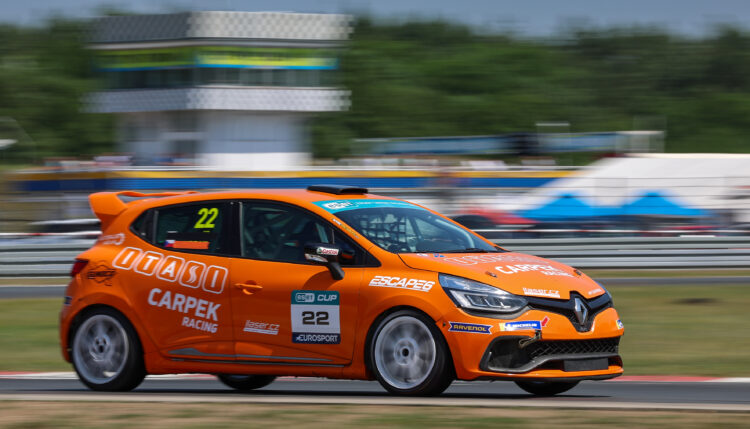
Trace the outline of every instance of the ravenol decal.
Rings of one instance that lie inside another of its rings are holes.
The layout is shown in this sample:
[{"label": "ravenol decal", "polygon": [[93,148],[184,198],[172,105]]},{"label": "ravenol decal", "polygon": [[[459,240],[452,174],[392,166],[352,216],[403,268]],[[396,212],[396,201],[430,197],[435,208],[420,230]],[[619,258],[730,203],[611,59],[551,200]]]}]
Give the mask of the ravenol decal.
[{"label": "ravenol decal", "polygon": [[500,331],[506,331],[533,330],[540,330],[549,323],[549,318],[545,316],[543,320],[507,322],[499,324]]},{"label": "ravenol decal", "polygon": [[342,211],[370,208],[406,208],[424,210],[420,207],[404,201],[394,200],[362,199],[364,200],[334,200],[314,202],[314,204],[326,210],[331,213],[336,213]]},{"label": "ravenol decal", "polygon": [[450,326],[448,331],[457,332],[479,333],[482,334],[491,334],[491,325],[476,324],[470,323],[453,322],[449,322]]},{"label": "ravenol decal", "polygon": [[319,291],[293,290],[291,298],[292,341],[296,343],[313,344],[339,344],[341,339],[340,332],[339,291]]}]

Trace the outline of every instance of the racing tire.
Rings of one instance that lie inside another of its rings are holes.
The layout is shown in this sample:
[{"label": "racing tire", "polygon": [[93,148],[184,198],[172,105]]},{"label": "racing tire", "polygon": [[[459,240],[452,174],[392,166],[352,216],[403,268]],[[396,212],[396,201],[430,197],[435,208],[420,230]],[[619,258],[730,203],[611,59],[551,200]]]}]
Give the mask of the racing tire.
[{"label": "racing tire", "polygon": [[370,340],[368,361],[375,376],[381,385],[392,394],[408,396],[433,396],[442,393],[452,382],[455,376],[449,349],[443,337],[433,321],[423,314],[412,310],[400,310],[388,315],[378,322]]},{"label": "racing tire", "polygon": [[71,360],[74,368],[81,382],[91,389],[98,391],[129,391],[134,389],[142,382],[146,375],[141,345],[135,330],[127,319],[120,313],[110,308],[100,308],[87,313],[72,333]]},{"label": "racing tire", "polygon": [[240,391],[248,391],[258,389],[266,386],[272,383],[276,378],[276,376],[270,375],[249,375],[227,374],[218,374],[217,377],[221,382],[227,386]]},{"label": "racing tire", "polygon": [[527,392],[537,396],[553,396],[567,391],[575,387],[579,383],[578,381],[568,382],[555,382],[533,381],[516,381],[515,384],[522,389]]}]

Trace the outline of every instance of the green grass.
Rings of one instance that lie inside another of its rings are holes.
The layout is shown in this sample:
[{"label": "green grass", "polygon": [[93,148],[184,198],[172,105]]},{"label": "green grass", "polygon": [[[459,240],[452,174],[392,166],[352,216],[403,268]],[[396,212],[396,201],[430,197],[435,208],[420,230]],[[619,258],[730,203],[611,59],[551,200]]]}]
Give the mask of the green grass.
[{"label": "green grass", "polygon": [[[609,288],[615,300],[615,305],[625,325],[626,333],[620,345],[627,375],[665,374],[719,376],[750,376],[748,361],[750,354],[750,330],[747,325],[750,308],[750,285],[690,285],[686,286],[617,286]],[[57,319],[61,303],[59,299],[15,299],[0,301],[0,370],[70,370],[70,365],[62,360],[58,346]]]},{"label": "green grass", "polygon": [[70,370],[71,366],[63,360],[59,347],[58,330],[58,316],[63,300],[59,298],[47,299],[10,299],[0,300],[0,370],[10,371],[17,370],[38,370],[43,371]]},{"label": "green grass", "polygon": [[624,286],[608,288],[614,297],[614,302],[624,324],[626,332],[621,344],[621,350],[627,374],[680,374],[718,376],[750,376],[750,332],[747,328],[750,308],[750,285],[693,285],[676,287],[642,286]]}]

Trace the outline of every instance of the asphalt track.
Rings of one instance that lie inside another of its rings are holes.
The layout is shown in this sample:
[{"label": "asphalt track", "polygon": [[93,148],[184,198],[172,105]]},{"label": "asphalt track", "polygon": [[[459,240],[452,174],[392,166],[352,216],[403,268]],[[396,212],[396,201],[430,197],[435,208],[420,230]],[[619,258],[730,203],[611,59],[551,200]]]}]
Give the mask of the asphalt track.
[{"label": "asphalt track", "polygon": [[662,382],[626,381],[583,382],[567,393],[549,398],[537,398],[524,392],[510,382],[455,382],[442,396],[427,398],[405,398],[388,395],[377,382],[331,380],[312,378],[281,378],[269,386],[250,393],[240,393],[227,388],[210,376],[177,377],[165,376],[150,377],[134,392],[120,393],[93,392],[87,389],[77,380],[69,376],[60,378],[42,379],[0,377],[0,400],[53,401],[179,402],[263,403],[282,404],[423,405],[438,406],[510,407],[532,407],[586,409],[687,410],[750,412],[750,380],[744,380]]},{"label": "asphalt track", "polygon": [[[600,278],[596,280],[600,282],[606,287],[609,286],[642,286],[655,285],[666,286],[727,284],[742,284],[750,286],[750,276],[718,276],[716,277],[644,277],[622,278]],[[13,298],[39,298],[62,297],[65,289],[65,285],[37,286],[24,286],[2,285],[0,288],[0,299]]]}]

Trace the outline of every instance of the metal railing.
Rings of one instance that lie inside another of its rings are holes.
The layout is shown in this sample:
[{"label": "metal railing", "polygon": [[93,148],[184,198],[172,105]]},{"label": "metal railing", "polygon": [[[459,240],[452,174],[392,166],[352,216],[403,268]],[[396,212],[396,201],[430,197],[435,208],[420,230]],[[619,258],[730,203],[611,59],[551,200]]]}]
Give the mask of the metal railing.
[{"label": "metal railing", "polygon": [[[508,250],[531,254],[555,260],[581,269],[594,268],[619,269],[627,268],[672,269],[687,268],[691,269],[708,268],[750,268],[750,236],[715,237],[701,236],[685,237],[635,237],[512,239],[494,240]],[[62,241],[46,243],[33,241],[37,238],[30,238],[23,240],[0,240],[0,277],[57,277],[68,276],[74,258],[93,244],[91,239],[66,238]]]}]

